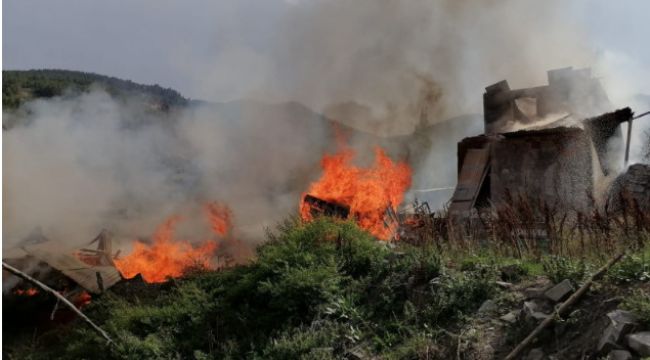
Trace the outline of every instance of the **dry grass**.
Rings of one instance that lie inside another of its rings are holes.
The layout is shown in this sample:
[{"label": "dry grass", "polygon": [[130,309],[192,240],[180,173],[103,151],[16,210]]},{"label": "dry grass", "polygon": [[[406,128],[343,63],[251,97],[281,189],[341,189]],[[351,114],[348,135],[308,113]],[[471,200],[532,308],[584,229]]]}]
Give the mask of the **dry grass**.
[{"label": "dry grass", "polygon": [[446,210],[439,212],[432,212],[426,203],[414,203],[415,213],[403,221],[403,229],[400,233],[400,240],[417,245],[434,247],[439,250],[470,252],[487,249],[497,254],[522,258],[539,258],[543,255],[553,255],[584,258],[589,256],[604,257],[622,248],[641,249],[650,238],[650,213],[646,211],[631,197],[621,195],[615,207],[609,203],[599,207],[593,201],[588,210],[580,210],[563,207],[557,203],[550,204],[531,197],[517,196],[510,196],[505,204],[475,211],[468,219],[453,219]]}]

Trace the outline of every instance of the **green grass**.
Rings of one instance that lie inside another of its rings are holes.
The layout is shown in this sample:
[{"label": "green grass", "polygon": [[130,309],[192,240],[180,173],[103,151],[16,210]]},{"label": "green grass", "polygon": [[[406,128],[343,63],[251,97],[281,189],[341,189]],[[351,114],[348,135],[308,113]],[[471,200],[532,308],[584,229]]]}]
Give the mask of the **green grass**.
[{"label": "green grass", "polygon": [[269,240],[258,248],[258,258],[252,263],[220,271],[196,273],[160,288],[159,295],[151,300],[145,297],[128,300],[109,293],[93,301],[85,311],[116,339],[116,346],[107,347],[102,340],[82,323],[76,322],[68,335],[61,335],[57,344],[34,350],[11,348],[9,354],[16,358],[46,359],[54,353],[59,358],[84,358],[91,354],[95,359],[174,358],[197,358],[305,359],[340,358],[350,352],[361,351],[368,354],[382,354],[389,358],[407,358],[433,351],[437,329],[463,321],[464,317],[476,311],[482,302],[498,293],[494,283],[499,273],[494,267],[482,266],[463,270],[446,267],[437,254],[404,244],[393,249],[375,239],[352,223],[322,218],[309,223],[291,220],[270,236]]},{"label": "green grass", "polygon": [[611,281],[617,284],[628,284],[640,282],[646,282],[650,280],[650,247],[647,247],[641,251],[635,253],[629,254],[611,269],[608,273],[607,278]]}]

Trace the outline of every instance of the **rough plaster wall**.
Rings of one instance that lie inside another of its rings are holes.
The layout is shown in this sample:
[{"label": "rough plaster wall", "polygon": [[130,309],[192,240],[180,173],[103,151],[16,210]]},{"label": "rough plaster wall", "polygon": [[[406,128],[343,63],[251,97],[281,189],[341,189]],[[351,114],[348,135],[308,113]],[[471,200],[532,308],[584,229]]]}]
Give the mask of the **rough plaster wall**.
[{"label": "rough plaster wall", "polygon": [[540,198],[550,204],[560,203],[566,206],[584,208],[590,203],[589,194],[593,193],[592,160],[592,154],[589,140],[586,134],[581,130],[574,129],[562,132],[555,132],[541,135],[535,134],[513,137],[508,137],[494,143],[492,147],[491,186],[491,199],[496,204],[504,202],[509,191],[513,195],[522,194],[528,197]]}]

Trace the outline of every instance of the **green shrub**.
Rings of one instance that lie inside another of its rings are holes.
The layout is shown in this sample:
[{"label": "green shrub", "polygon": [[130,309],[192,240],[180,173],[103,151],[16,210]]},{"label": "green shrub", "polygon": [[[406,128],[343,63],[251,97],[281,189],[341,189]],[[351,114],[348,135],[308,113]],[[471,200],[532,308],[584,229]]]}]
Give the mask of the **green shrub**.
[{"label": "green shrub", "polygon": [[621,305],[621,308],[630,311],[634,313],[638,316],[641,323],[646,327],[650,327],[650,293],[647,292],[641,289],[638,289],[633,292],[633,294],[625,298],[625,299]]},{"label": "green shrub", "polygon": [[435,340],[431,334],[426,332],[421,332],[408,337],[404,342],[387,351],[384,355],[384,359],[432,359],[439,358],[438,347]]},{"label": "green shrub", "polygon": [[[115,337],[116,346],[109,347],[107,352],[99,353],[96,357],[131,359],[136,358],[191,358],[196,350],[209,350],[205,335],[210,331],[209,318],[205,315],[211,313],[212,305],[207,293],[191,282],[186,282],[164,294],[152,304],[135,304],[112,297],[101,299],[91,306],[89,313],[93,318],[106,317],[103,328]],[[81,324],[77,331],[78,335],[70,343],[66,352],[72,358],[95,352],[98,346],[103,346],[104,340]],[[94,351],[86,352],[94,347]]]},{"label": "green shrub", "polygon": [[522,279],[530,274],[529,268],[523,265],[519,261],[514,263],[510,264],[499,267],[500,277],[503,281],[512,282],[518,282],[522,280]]},{"label": "green shrub", "polygon": [[454,274],[445,274],[439,278],[432,285],[432,299],[428,306],[425,307],[426,318],[435,323],[443,323],[461,318],[465,314],[469,314],[475,311],[479,307],[481,303],[495,295],[497,291],[495,284],[497,277],[496,271],[490,267],[482,267],[475,270]]},{"label": "green shrub", "polygon": [[284,332],[267,343],[267,344],[259,353],[256,357],[260,359],[330,359],[341,358],[341,354],[345,352],[345,344],[349,343],[345,336],[348,331],[339,324],[332,322],[324,322],[320,323],[315,323],[308,327],[299,327]]},{"label": "green shrub", "polygon": [[592,267],[582,260],[573,260],[565,257],[557,256],[549,256],[542,261],[543,268],[546,276],[554,283],[558,283],[568,278],[574,286],[580,285],[590,274]]},{"label": "green shrub", "polygon": [[523,259],[514,259],[487,252],[463,258],[460,263],[460,271],[473,271],[481,268],[490,267],[498,269],[500,278],[504,281],[513,282],[518,282],[527,276],[543,274],[541,267],[538,261],[534,261]]},{"label": "green shrub", "polygon": [[650,258],[645,254],[632,254],[627,256],[609,270],[607,275],[608,279],[617,284],[623,284],[635,282],[645,282],[650,280]]}]

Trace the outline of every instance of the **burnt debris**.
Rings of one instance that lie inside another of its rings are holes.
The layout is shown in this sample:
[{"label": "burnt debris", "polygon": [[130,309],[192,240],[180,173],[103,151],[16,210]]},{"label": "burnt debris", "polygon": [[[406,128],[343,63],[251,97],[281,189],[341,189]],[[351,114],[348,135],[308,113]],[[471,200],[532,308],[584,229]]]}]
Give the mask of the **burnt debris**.
[{"label": "burnt debris", "polygon": [[[114,265],[113,260],[114,256],[111,252],[112,242],[110,232],[104,230],[90,244],[97,243],[97,249],[80,248],[64,252],[65,246],[56,241],[50,240],[41,235],[40,239],[47,239],[37,243],[29,241],[22,241],[17,248],[10,249],[3,254],[3,260],[22,271],[26,272],[38,280],[55,289],[67,292],[87,291],[92,294],[100,294],[121,280],[122,276]],[[31,239],[35,233],[40,234],[40,229],[30,234]]]},{"label": "burnt debris", "polygon": [[349,207],[335,203],[326,201],[308,194],[304,196],[304,203],[309,206],[309,209],[311,216],[326,216],[347,219],[350,213]]}]

